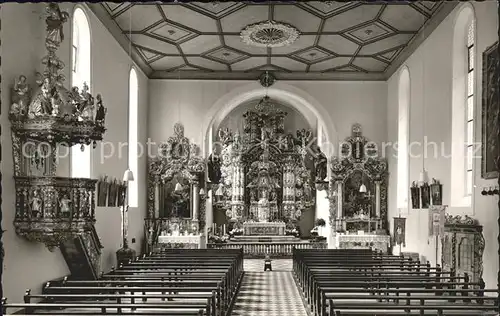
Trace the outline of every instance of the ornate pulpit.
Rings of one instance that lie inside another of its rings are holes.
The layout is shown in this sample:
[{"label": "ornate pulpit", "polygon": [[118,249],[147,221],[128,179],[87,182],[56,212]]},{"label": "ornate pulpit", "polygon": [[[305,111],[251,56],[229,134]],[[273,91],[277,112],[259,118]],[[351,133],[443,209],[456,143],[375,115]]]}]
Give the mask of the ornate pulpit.
[{"label": "ornate pulpit", "polygon": [[44,243],[50,250],[60,247],[74,278],[97,278],[100,272],[100,256],[102,247],[95,231],[95,192],[97,179],[56,177],[61,147],[66,147],[90,145],[102,140],[105,131],[104,122],[106,112],[101,95],[94,96],[90,94],[88,86],[84,84],[82,90],[75,86],[69,90],[64,87],[64,64],[56,54],[63,38],[62,27],[69,17],[68,12],[62,12],[56,2],[47,5],[47,36],[45,42],[47,55],[41,59],[45,69],[42,73],[37,73],[37,87],[33,90],[24,75],[19,76],[11,91],[11,106],[9,114],[13,147],[15,194],[16,200],[14,226],[17,234],[31,241]]}]

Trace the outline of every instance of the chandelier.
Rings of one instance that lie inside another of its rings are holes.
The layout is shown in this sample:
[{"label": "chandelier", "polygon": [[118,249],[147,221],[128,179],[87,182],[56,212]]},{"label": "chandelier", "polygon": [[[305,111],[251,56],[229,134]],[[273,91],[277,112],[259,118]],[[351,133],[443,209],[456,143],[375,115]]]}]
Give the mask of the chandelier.
[{"label": "chandelier", "polygon": [[287,46],[291,44],[297,40],[299,36],[299,31],[294,27],[288,24],[269,20],[269,21],[260,22],[255,24],[249,25],[241,31],[240,36],[243,42],[249,45],[260,47],[270,47],[268,48]]}]

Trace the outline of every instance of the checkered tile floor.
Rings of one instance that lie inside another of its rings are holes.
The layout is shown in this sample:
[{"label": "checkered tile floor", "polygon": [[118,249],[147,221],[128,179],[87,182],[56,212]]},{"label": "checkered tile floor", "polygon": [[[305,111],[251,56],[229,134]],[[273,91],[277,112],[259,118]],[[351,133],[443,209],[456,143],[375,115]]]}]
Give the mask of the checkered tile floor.
[{"label": "checkered tile floor", "polygon": [[300,294],[293,279],[292,272],[292,263],[291,259],[281,259],[273,260],[272,265],[273,271],[263,272],[264,262],[262,259],[244,259],[244,264],[245,274],[231,314],[233,316],[281,316],[285,315],[290,316],[307,316]]}]

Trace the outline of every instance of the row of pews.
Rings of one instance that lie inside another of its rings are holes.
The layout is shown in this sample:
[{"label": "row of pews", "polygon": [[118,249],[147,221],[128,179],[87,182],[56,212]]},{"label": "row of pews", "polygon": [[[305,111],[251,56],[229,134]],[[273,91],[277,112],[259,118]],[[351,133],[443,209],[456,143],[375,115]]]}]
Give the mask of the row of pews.
[{"label": "row of pews", "polygon": [[296,282],[313,313],[318,316],[351,316],[420,315],[434,315],[438,316],[455,315],[471,316],[480,315],[498,315],[498,289],[487,290],[483,280],[476,283],[470,282],[468,275],[459,276],[451,272],[442,271],[439,266],[433,267],[428,263],[423,263],[399,256],[387,255],[366,249],[335,249],[325,250],[293,249],[293,269]]},{"label": "row of pews", "polygon": [[243,250],[180,249],[151,254],[125,264],[100,277],[98,280],[74,280],[67,278],[46,283],[41,294],[33,294],[28,289],[24,297],[24,303],[8,303],[6,299],[2,299],[3,316],[20,309],[24,315],[94,315],[102,314],[111,315],[189,315],[227,316],[243,275]]}]

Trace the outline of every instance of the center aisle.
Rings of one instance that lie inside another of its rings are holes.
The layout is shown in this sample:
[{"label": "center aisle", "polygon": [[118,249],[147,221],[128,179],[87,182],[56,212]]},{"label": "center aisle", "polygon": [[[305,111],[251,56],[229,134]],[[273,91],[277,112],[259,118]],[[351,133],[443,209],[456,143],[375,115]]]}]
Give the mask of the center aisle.
[{"label": "center aisle", "polygon": [[273,271],[263,271],[264,264],[263,259],[244,259],[244,268],[245,272],[231,315],[238,316],[308,316],[299,292],[293,279],[292,272],[292,259],[279,259],[273,260],[272,265]]}]

